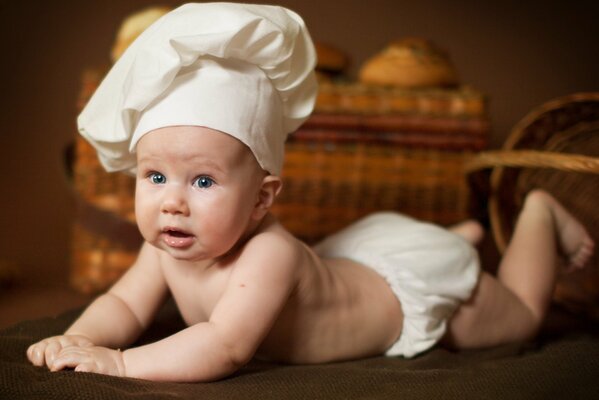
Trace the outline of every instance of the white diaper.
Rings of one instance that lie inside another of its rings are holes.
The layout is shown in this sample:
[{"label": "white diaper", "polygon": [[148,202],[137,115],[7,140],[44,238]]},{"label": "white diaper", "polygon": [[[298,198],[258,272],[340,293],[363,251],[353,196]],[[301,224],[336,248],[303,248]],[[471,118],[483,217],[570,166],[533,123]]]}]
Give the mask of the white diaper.
[{"label": "white diaper", "polygon": [[313,248],[321,257],[349,259],[370,267],[384,277],[399,300],[404,314],[403,329],[399,339],[386,351],[386,355],[412,357],[430,348],[438,342],[445,333],[447,321],[461,302],[468,299],[477,282],[480,270],[478,257],[474,248],[461,237],[433,224],[420,222],[397,213],[385,212],[371,215],[360,220],[341,231],[325,239]]}]

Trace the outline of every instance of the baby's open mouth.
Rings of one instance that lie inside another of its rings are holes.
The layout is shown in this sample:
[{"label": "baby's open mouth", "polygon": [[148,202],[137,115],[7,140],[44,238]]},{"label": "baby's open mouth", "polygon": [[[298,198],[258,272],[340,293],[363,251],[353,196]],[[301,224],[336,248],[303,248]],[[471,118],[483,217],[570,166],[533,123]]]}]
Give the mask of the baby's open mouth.
[{"label": "baby's open mouth", "polygon": [[170,236],[182,238],[188,237],[192,235],[183,231],[175,229],[166,229],[162,231]]},{"label": "baby's open mouth", "polygon": [[194,235],[186,232],[179,229],[169,227],[162,230],[162,239],[165,244],[172,248],[186,248],[190,246],[194,243]]}]

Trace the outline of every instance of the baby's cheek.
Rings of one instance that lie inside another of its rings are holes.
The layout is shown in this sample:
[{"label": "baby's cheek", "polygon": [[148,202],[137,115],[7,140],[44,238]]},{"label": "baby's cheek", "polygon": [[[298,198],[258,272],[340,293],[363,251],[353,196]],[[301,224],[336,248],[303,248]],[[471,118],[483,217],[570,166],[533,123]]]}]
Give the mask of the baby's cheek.
[{"label": "baby's cheek", "polygon": [[157,229],[153,229],[151,224],[147,223],[144,223],[143,219],[141,222],[138,219],[138,228],[141,234],[145,241],[152,243],[156,241],[157,237]]},{"label": "baby's cheek", "polygon": [[141,207],[137,207],[137,202],[136,204],[135,217],[138,228],[140,232],[146,241],[151,241],[155,231],[156,231],[155,226],[157,226],[156,220],[156,216],[153,217],[151,212],[148,212],[147,208]]}]

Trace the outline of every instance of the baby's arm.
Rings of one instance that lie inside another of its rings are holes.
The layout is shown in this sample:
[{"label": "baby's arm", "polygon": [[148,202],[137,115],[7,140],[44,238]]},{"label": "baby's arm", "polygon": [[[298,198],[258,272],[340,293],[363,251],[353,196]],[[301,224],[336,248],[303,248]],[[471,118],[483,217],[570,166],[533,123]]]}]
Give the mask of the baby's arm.
[{"label": "baby's arm", "polygon": [[41,366],[45,365],[54,370],[61,368],[54,363],[60,351],[68,347],[91,348],[95,346],[102,346],[116,348],[125,346],[133,342],[148,324],[164,299],[167,290],[155,250],[145,243],[136,262],[118,282],[105,294],[95,300],[63,335],[48,338],[32,345],[27,351],[28,358],[34,365]]},{"label": "baby's arm", "polygon": [[[219,379],[232,373],[250,360],[272,326],[286,302],[297,281],[298,249],[283,239],[269,234],[263,234],[247,243],[242,254],[236,262],[225,291],[214,310],[208,322],[199,323],[157,342],[122,352],[124,370],[120,372],[117,365],[112,373],[144,379],[167,381],[207,381]],[[86,357],[85,353],[73,357]]]}]

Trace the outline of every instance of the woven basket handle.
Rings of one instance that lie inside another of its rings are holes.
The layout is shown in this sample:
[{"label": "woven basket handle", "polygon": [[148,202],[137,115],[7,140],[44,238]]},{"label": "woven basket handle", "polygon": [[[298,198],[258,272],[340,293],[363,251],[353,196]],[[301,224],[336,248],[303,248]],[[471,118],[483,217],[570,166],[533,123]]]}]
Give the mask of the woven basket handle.
[{"label": "woven basket handle", "polygon": [[599,174],[599,158],[574,154],[528,150],[501,150],[499,151],[489,151],[480,153],[468,161],[464,166],[466,174],[470,174],[483,169],[498,167],[517,167],[540,168],[551,168],[564,171]]}]

